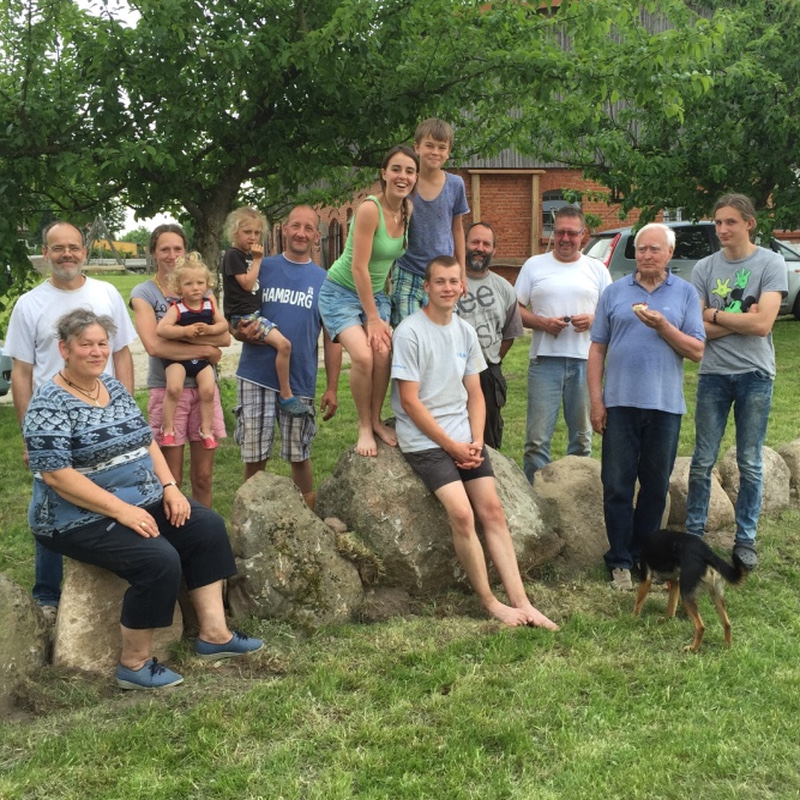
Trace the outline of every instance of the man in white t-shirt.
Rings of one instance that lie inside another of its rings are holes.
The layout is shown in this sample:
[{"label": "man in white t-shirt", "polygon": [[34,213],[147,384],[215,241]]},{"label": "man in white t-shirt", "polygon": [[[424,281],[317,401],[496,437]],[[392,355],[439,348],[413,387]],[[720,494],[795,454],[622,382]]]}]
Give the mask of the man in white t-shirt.
[{"label": "man in white t-shirt", "polygon": [[550,445],[562,402],[569,438],[566,455],[590,456],[591,452],[592,431],[586,369],[590,340],[589,332],[600,296],[611,281],[607,268],[599,260],[583,255],[580,248],[585,226],[584,214],[575,206],[565,206],[556,212],[554,223],[554,247],[553,252],[529,258],[522,267],[515,286],[524,327],[533,328],[528,377],[528,399],[526,437],[523,466],[527,478],[532,484],[536,471],[551,462]]},{"label": "man in white t-shirt", "polygon": [[[20,426],[35,391],[64,367],[55,334],[55,325],[61,316],[80,307],[90,309],[98,315],[109,315],[118,329],[110,341],[112,353],[104,371],[116,376],[131,393],[134,388],[133,363],[129,345],[137,338],[123,299],[111,284],[90,278],[83,274],[87,253],[82,232],[70,223],[56,220],[43,230],[43,257],[51,273],[47,280],[18,298],[12,311],[4,348],[13,360],[11,381],[12,397]],[[36,545],[36,571],[33,596],[42,608],[48,621],[54,622],[59,599],[62,574],[62,556]],[[27,465],[27,452],[23,457]]]},{"label": "man in white t-shirt", "polygon": [[[474,327],[452,314],[462,289],[461,265],[455,257],[438,256],[427,267],[423,285],[429,303],[403,321],[397,328],[393,339],[392,385],[392,406],[397,419],[396,429],[400,451],[431,493],[439,499],[448,514],[456,554],[485,611],[503,623],[513,626],[532,625],[554,630],[558,626],[533,607],[525,592],[506,518],[497,491],[491,464],[483,440],[485,409],[479,374],[486,366]],[[476,531],[475,516],[481,521],[486,547],[508,596],[509,604],[502,603],[491,591],[484,551]]]}]

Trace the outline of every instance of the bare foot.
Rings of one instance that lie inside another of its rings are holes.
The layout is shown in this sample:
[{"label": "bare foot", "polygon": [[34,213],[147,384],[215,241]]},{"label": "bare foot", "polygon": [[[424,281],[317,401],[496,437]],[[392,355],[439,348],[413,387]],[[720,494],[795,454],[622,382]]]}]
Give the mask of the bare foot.
[{"label": "bare foot", "polygon": [[357,443],[355,447],[357,453],[362,456],[369,457],[377,457],[377,444],[371,430],[363,430],[359,427],[359,434]]},{"label": "bare foot", "polygon": [[504,604],[494,598],[484,606],[488,613],[504,624],[512,627],[525,626],[528,622],[527,617],[523,611]]},{"label": "bare foot", "polygon": [[519,610],[525,614],[526,624],[533,627],[541,627],[553,631],[559,630],[559,626],[536,609],[529,601],[520,606]]},{"label": "bare foot", "polygon": [[386,444],[390,446],[397,446],[398,442],[395,429],[392,428],[382,423],[373,426],[373,432]]}]

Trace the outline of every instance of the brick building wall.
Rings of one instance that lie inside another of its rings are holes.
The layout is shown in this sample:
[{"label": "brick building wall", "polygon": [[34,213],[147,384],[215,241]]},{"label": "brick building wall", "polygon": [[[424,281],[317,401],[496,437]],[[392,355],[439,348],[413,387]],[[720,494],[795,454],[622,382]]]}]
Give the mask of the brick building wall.
[{"label": "brick building wall", "polygon": [[[473,214],[476,204],[473,197],[474,173],[479,171],[481,221],[490,223],[497,233],[498,245],[495,261],[499,263],[520,264],[535,253],[532,239],[534,196],[533,186],[535,177],[539,204],[548,193],[576,189],[588,194],[602,194],[605,190],[601,185],[585,180],[579,170],[559,169],[513,170],[481,171],[457,170],[465,181],[471,213],[465,217],[465,227],[475,221]],[[584,213],[599,218],[600,222],[594,226],[595,231],[635,224],[640,214],[635,212],[620,220],[618,205],[610,206],[601,200],[586,198],[580,203]],[[548,250],[549,232],[541,231],[536,249],[539,254]]]},{"label": "brick building wall", "polygon": [[[452,170],[464,180],[471,212],[464,217],[465,230],[473,221],[476,205],[473,193],[476,172],[480,172],[479,181],[481,221],[490,223],[497,233],[498,247],[494,262],[500,265],[519,266],[534,253],[533,231],[534,175],[538,186],[537,206],[541,215],[541,202],[546,193],[577,188],[585,193],[601,193],[605,190],[598,184],[586,181],[578,170],[560,169],[520,170]],[[380,190],[377,180],[373,186],[355,196],[351,202],[337,208],[327,207],[319,210],[322,223],[323,238],[315,260],[327,268],[343,249],[353,214],[365,197]],[[602,221],[594,229],[599,230],[634,224],[638,219],[639,213],[633,213],[623,220],[618,217],[619,207],[608,205],[600,200],[584,199],[581,206],[585,214],[593,215]],[[537,240],[536,253],[548,250],[549,234],[545,231]]]}]

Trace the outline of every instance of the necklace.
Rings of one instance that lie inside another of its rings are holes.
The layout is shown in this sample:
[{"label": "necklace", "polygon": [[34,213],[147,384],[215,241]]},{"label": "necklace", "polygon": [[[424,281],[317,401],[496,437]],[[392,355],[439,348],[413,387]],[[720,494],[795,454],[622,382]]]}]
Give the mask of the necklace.
[{"label": "necklace", "polygon": [[101,382],[97,379],[94,387],[88,391],[69,380],[62,370],[58,374],[65,382],[69,386],[83,395],[95,405],[95,406],[100,407],[99,398],[102,386]]},{"label": "necklace", "polygon": [[153,280],[158,289],[162,294],[165,298],[167,298],[167,294],[162,287],[159,281],[157,272],[153,275]]},{"label": "necklace", "polygon": [[396,225],[400,221],[398,219],[402,205],[402,202],[400,206],[397,211],[394,210],[385,198],[385,204],[387,209],[391,214]]}]

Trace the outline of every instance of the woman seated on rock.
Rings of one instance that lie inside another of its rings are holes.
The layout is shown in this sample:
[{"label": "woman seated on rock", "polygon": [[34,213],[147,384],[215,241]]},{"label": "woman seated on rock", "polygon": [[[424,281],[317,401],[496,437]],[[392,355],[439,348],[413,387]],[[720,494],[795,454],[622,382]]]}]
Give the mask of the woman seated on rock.
[{"label": "woman seated on rock", "polygon": [[56,330],[64,368],[35,394],[24,417],[23,432],[35,481],[28,519],[35,537],[43,546],[80,561],[104,568],[129,581],[121,612],[122,651],[116,673],[117,684],[123,689],[152,689],[180,684],[184,679],[152,657],[152,629],[171,626],[182,571],[200,623],[195,651],[199,657],[209,661],[261,650],[263,642],[228,629],[222,601],[222,581],[237,571],[224,523],[218,514],[184,497],[134,400],[118,380],[101,373],[109,355],[108,337],[115,332],[112,320],[81,308],[60,318]]}]

